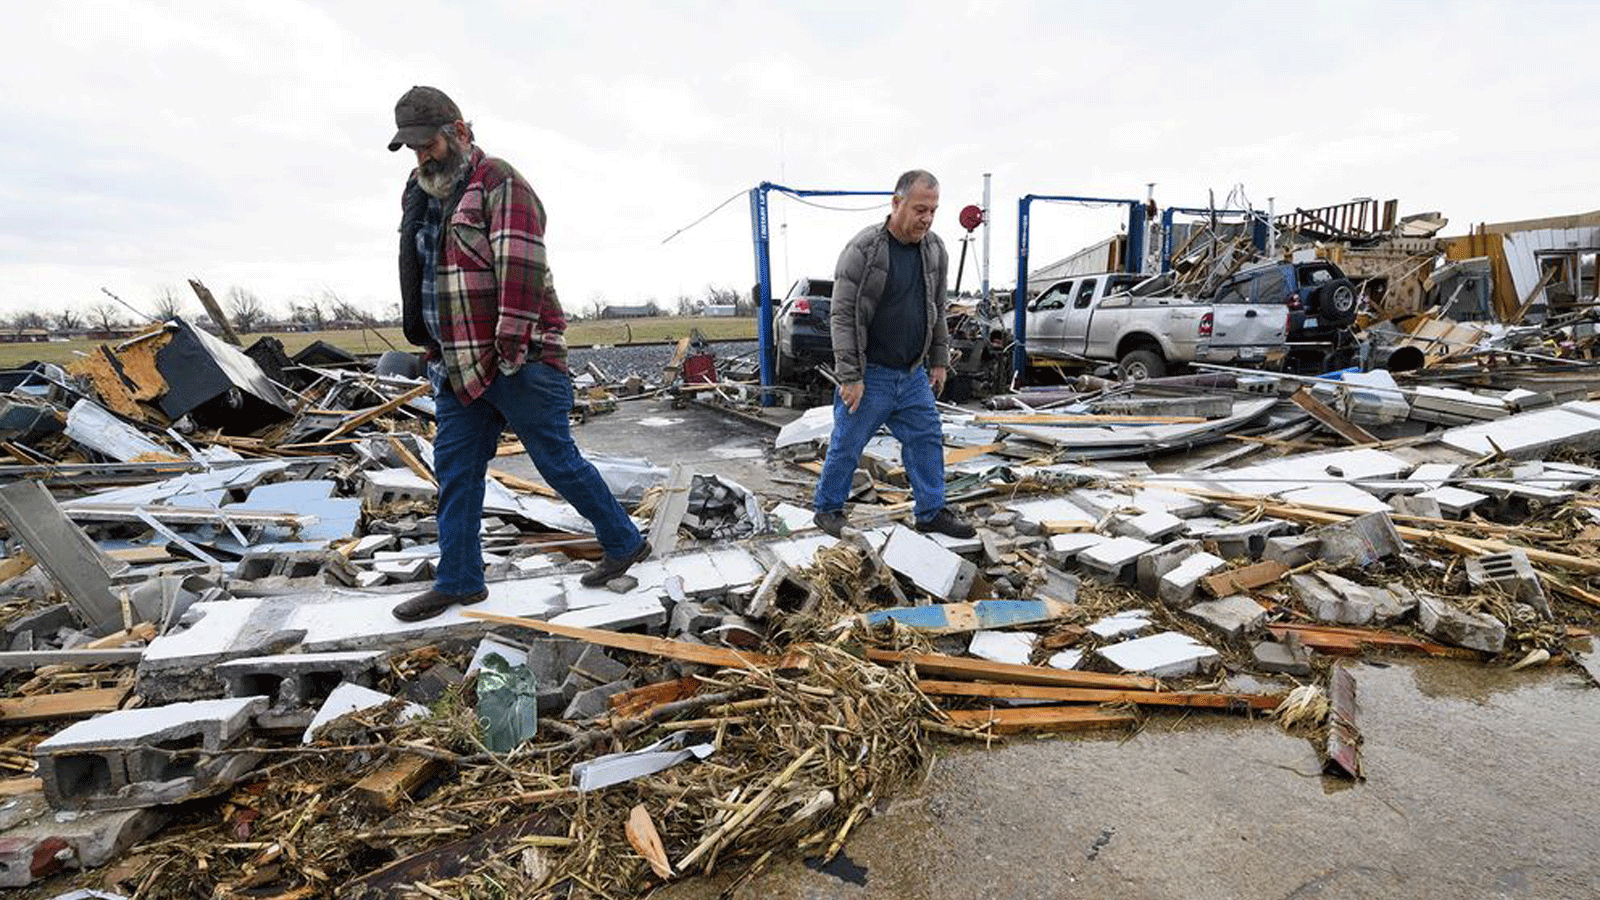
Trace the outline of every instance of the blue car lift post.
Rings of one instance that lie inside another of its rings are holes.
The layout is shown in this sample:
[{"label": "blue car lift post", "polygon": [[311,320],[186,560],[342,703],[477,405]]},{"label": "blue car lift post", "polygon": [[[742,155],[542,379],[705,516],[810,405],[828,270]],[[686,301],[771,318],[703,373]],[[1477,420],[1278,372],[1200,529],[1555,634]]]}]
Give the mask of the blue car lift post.
[{"label": "blue car lift post", "polygon": [[1026,337],[1026,313],[1029,246],[1030,206],[1033,201],[1061,202],[1104,205],[1119,204],[1128,206],[1128,249],[1125,262],[1126,271],[1136,274],[1142,271],[1146,217],[1145,201],[1139,200],[1056,195],[1026,194],[1018,200],[1017,281],[1013,299],[1014,313],[1014,344],[1013,367],[1014,374],[1020,376],[1027,366]]},{"label": "blue car lift post", "polygon": [[797,189],[769,182],[762,182],[749,192],[752,233],[754,247],[757,295],[758,336],[761,394],[761,405],[773,405],[773,394],[767,390],[776,383],[776,348],[774,344],[774,314],[770,274],[769,192],[776,191],[799,198],[827,196],[890,196],[892,191],[864,191]]}]

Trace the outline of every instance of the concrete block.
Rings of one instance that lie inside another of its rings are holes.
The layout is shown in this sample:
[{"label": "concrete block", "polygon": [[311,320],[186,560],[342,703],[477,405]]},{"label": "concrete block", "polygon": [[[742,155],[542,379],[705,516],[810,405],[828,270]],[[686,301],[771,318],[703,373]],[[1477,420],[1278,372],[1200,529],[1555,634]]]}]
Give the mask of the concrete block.
[{"label": "concrete block", "polygon": [[1291,524],[1280,520],[1264,519],[1253,523],[1226,526],[1208,531],[1202,535],[1203,540],[1212,542],[1216,548],[1216,553],[1226,559],[1261,559],[1268,537],[1294,529]]},{"label": "concrete block", "polygon": [[462,683],[465,677],[462,672],[445,663],[437,663],[403,686],[400,692],[400,697],[423,706],[430,706],[445,696],[448,691]]},{"label": "concrete block", "polygon": [[1493,588],[1533,607],[1545,618],[1551,618],[1552,611],[1537,574],[1524,551],[1520,549],[1513,549],[1506,552],[1469,557],[1466,561],[1466,568],[1470,583],[1477,588]]},{"label": "concrete block", "polygon": [[1252,654],[1256,665],[1265,671],[1280,674],[1285,674],[1303,677],[1311,675],[1310,652],[1298,643],[1281,643],[1273,641],[1261,641],[1252,645]]},{"label": "concrete block", "polygon": [[1228,597],[1202,602],[1189,607],[1184,613],[1231,640],[1237,640],[1260,625],[1267,615],[1267,609],[1246,595],[1234,595]]},{"label": "concrete block", "polygon": [[[338,686],[318,710],[302,736],[302,743],[311,743],[319,730],[345,715],[381,706],[397,698],[356,684],[346,683]],[[415,703],[406,703],[398,718],[403,721],[424,717],[429,714],[427,709]]]},{"label": "concrete block", "polygon": [[1345,522],[1323,526],[1314,533],[1321,539],[1319,558],[1337,567],[1344,566],[1366,567],[1380,560],[1395,556],[1404,551],[1405,546],[1386,512],[1372,512],[1351,519]]},{"label": "concrete block", "polygon": [[607,714],[609,697],[635,687],[635,682],[629,678],[578,692],[562,714],[561,718],[569,720],[589,720]]},{"label": "concrete block", "polygon": [[[67,868],[84,869],[102,866],[122,855],[127,849],[154,834],[171,819],[172,814],[162,809],[136,809],[58,813],[47,806],[40,795],[18,822],[0,834],[0,887],[22,887]],[[22,804],[27,798],[9,800],[7,806]]]},{"label": "concrete block", "polygon": [[1049,550],[1046,557],[1048,562],[1057,567],[1064,567],[1067,563],[1075,560],[1085,550],[1108,542],[1111,538],[1092,532],[1076,532],[1051,536],[1049,540]]},{"label": "concrete block", "polygon": [[429,500],[437,497],[437,487],[406,467],[363,471],[362,499],[367,507],[386,506],[397,502]]},{"label": "concrete block", "polygon": [[398,545],[398,536],[391,534],[369,534],[359,539],[351,548],[348,557],[353,560],[361,560],[370,559],[376,552],[395,550]]},{"label": "concrete block", "polygon": [[1417,497],[1430,500],[1437,504],[1446,518],[1460,518],[1473,509],[1491,499],[1487,495],[1447,485],[1418,494]]},{"label": "concrete block", "polygon": [[881,551],[884,563],[935,597],[950,601],[958,601],[966,598],[977,576],[976,566],[927,537],[903,526],[896,526],[891,532]]},{"label": "concrete block", "polygon": [[991,514],[984,522],[991,528],[999,529],[1010,528],[1015,524],[1019,517],[1015,511],[1011,510],[1004,510]]},{"label": "concrete block", "polygon": [[1484,613],[1471,613],[1442,598],[1427,594],[1418,594],[1418,624],[1425,633],[1441,642],[1497,654],[1503,651],[1506,637],[1506,626],[1497,619]]},{"label": "concrete block", "polygon": [[1157,595],[1161,602],[1174,607],[1187,606],[1199,592],[1202,578],[1228,565],[1225,560],[1213,554],[1202,552],[1187,557],[1177,566],[1161,576],[1158,584]]},{"label": "concrete block", "polygon": [[1184,530],[1184,521],[1176,516],[1164,511],[1152,511],[1129,517],[1116,517],[1111,526],[1114,533],[1153,542],[1159,542]]},{"label": "concrete block", "polygon": [[254,716],[268,707],[267,697],[242,697],[116,711],[70,726],[37,745],[34,750],[50,806],[61,810],[130,809],[173,803],[222,790],[257,763],[258,755],[226,752],[246,733]]},{"label": "concrete block", "polygon": [[1280,562],[1291,568],[1297,568],[1317,558],[1321,544],[1320,538],[1312,534],[1301,534],[1297,535],[1278,535],[1268,538],[1265,542],[1261,559]]},{"label": "concrete block", "polygon": [[215,669],[225,685],[225,695],[230,697],[266,696],[272,700],[270,707],[257,715],[257,724],[267,728],[305,728],[314,712],[341,683],[351,683],[370,687],[376,671],[387,657],[384,651],[373,650],[296,654],[250,657],[219,664]]},{"label": "concrete block", "polygon": [[1156,549],[1157,545],[1137,538],[1127,537],[1117,537],[1087,549],[1078,555],[1078,563],[1100,580],[1110,583],[1133,584],[1136,574],[1135,563],[1141,555]]},{"label": "concrete block", "polygon": [[1445,518],[1443,509],[1435,498],[1418,495],[1399,495],[1389,499],[1389,504],[1397,514],[1403,515],[1437,519]]},{"label": "concrete block", "polygon": [[1098,654],[1121,671],[1141,673],[1159,677],[1180,677],[1214,669],[1220,663],[1220,653],[1180,632],[1163,632],[1157,634],[1103,647],[1098,650]]},{"label": "concrete block", "polygon": [[[674,605],[671,612],[668,629],[668,636],[675,636],[687,633],[699,634],[720,625],[723,613],[709,604],[697,601],[686,600]],[[614,679],[598,679],[603,682]]]},{"label": "concrete block", "polygon": [[581,655],[572,665],[571,670],[587,677],[600,684],[608,683],[625,679],[629,673],[629,667],[609,657],[601,646],[591,644],[586,647]]},{"label": "concrete block", "polygon": [[1139,557],[1135,562],[1136,583],[1140,590],[1151,597],[1157,595],[1161,578],[1184,562],[1187,558],[1202,552],[1200,542],[1191,538],[1168,543]]},{"label": "concrete block", "polygon": [[1038,635],[1030,632],[979,631],[974,633],[968,647],[968,654],[994,662],[1024,665],[1029,662]]},{"label": "concrete block", "polygon": [[1093,622],[1086,628],[1090,633],[1104,640],[1135,634],[1148,628],[1151,623],[1149,610],[1137,609],[1120,612]]},{"label": "concrete block", "polygon": [[1295,574],[1290,576],[1291,587],[1299,601],[1313,618],[1323,622],[1348,625],[1366,625],[1374,619],[1375,605],[1372,597],[1359,585],[1345,579],[1319,572],[1315,575]]}]

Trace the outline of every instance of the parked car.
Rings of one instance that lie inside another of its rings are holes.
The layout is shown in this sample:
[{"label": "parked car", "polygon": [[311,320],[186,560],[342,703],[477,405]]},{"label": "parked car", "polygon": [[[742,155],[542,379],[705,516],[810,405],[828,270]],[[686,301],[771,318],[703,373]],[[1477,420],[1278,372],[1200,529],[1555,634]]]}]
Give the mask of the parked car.
[{"label": "parked car", "polygon": [[[1124,378],[1132,380],[1160,377],[1187,363],[1274,364],[1286,354],[1290,307],[1285,303],[1220,303],[1170,293],[1170,275],[1143,279],[1131,288],[1108,294],[1079,282],[1076,289],[1084,295],[1081,306],[1077,294],[1060,310],[1059,333],[1047,336],[1044,354],[1089,363],[1114,362]],[[1034,334],[1025,334],[1029,352],[1035,353]]]},{"label": "parked car", "polygon": [[1130,288],[1145,279],[1143,275],[1107,272],[1070,277],[1053,283],[1028,304],[1026,316],[1026,333],[1029,354],[1049,358],[1071,358],[1076,354],[1067,348],[1067,324],[1074,311],[1084,309],[1110,295]]},{"label": "parked car", "polygon": [[1357,315],[1357,293],[1354,285],[1334,263],[1319,260],[1299,263],[1269,262],[1242,270],[1219,286],[1213,297],[1214,303],[1285,304],[1289,310],[1288,350],[1284,366],[1292,371],[1323,372],[1345,367],[1353,360],[1356,344],[1350,329]]},{"label": "parked car", "polygon": [[[814,372],[818,364],[833,365],[830,321],[832,280],[803,277],[797,280],[778,304],[773,326],[778,384],[817,389],[821,393],[832,388]],[[973,306],[954,299],[948,306],[947,321],[950,337],[950,361],[945,398],[957,402],[988,394],[1007,383],[1010,363],[1005,353],[1010,344],[1010,332],[1001,317],[986,309],[982,303]]]}]

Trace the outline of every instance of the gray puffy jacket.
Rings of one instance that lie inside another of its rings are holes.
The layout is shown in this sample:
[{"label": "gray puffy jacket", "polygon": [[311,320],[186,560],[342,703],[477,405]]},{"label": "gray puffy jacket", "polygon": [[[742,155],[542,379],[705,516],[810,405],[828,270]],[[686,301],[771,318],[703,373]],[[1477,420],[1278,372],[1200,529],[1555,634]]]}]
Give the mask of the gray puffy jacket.
[{"label": "gray puffy jacket", "polygon": [[[838,259],[831,301],[830,327],[836,374],[843,385],[863,381],[869,327],[888,278],[888,242],[891,238],[885,222],[864,229],[849,241]],[[946,318],[946,290],[948,255],[942,240],[930,230],[920,242],[927,299],[927,323],[923,361],[930,367],[947,367],[949,358],[948,333]]]}]

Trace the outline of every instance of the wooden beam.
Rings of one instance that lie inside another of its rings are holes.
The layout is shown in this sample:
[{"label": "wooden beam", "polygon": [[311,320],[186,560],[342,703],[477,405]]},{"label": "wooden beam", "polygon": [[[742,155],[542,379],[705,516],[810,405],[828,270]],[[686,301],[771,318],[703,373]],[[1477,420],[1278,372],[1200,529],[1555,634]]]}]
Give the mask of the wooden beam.
[{"label": "wooden beam", "polygon": [[188,279],[189,284],[201,303],[208,315],[218,327],[227,342],[237,347],[242,346],[242,342],[234,330],[222,307],[203,283],[196,279]]},{"label": "wooden beam", "polygon": [[0,797],[13,797],[37,791],[42,791],[43,787],[42,779],[28,776],[0,779]]},{"label": "wooden beam", "polygon": [[0,699],[0,722],[10,724],[45,721],[68,718],[81,718],[118,709],[131,689],[127,686],[113,688],[80,690],[63,693]]},{"label": "wooden beam", "polygon": [[1203,578],[1202,582],[1207,591],[1217,597],[1224,597],[1250,590],[1278,581],[1290,572],[1290,567],[1276,560],[1265,560],[1245,566],[1217,573]]},{"label": "wooden beam", "polygon": [[320,440],[313,445],[324,445],[377,418],[420,396],[432,388],[427,381],[376,407],[371,408],[348,419]]},{"label": "wooden beam", "polygon": [[619,718],[637,718],[657,706],[689,698],[695,695],[704,684],[697,679],[689,677],[668,681],[649,684],[613,695],[607,699],[612,715]]},{"label": "wooden beam", "polygon": [[1475,651],[1428,642],[1401,633],[1369,628],[1288,623],[1268,625],[1268,629],[1280,642],[1289,634],[1295,634],[1306,647],[1334,655],[1351,655],[1361,652],[1364,647],[1375,647],[1421,653],[1431,656],[1480,659],[1484,655]]},{"label": "wooden beam", "polygon": [[946,447],[944,453],[944,461],[946,466],[967,462],[975,458],[1004,448],[1005,444],[1000,442],[983,445],[960,447]]},{"label": "wooden beam", "polygon": [[993,684],[922,680],[917,685],[926,695],[1045,700],[1067,703],[1103,703],[1130,702],[1138,705],[1233,709],[1247,708],[1271,711],[1279,706],[1285,695],[1200,692],[1137,691],[1005,684]]},{"label": "wooden beam", "polygon": [[355,783],[354,790],[357,800],[370,809],[378,811],[392,811],[409,798],[411,793],[427,781],[440,768],[441,763],[437,758],[411,753],[403,753]]},{"label": "wooden beam", "polygon": [[910,661],[920,674],[959,679],[978,679],[1005,683],[1142,690],[1156,690],[1160,685],[1159,680],[1148,676],[1110,674],[1057,669],[1045,667],[1001,663],[935,654],[922,654],[867,649],[866,656],[870,661],[894,664]]},{"label": "wooden beam", "polygon": [[575,638],[602,646],[726,668],[752,668],[757,667],[782,668],[794,667],[797,658],[792,655],[781,657],[678,641],[577,626],[559,625],[538,620],[472,611],[462,611],[463,616],[496,623],[527,628],[546,633]]},{"label": "wooden beam", "polygon": [[1026,707],[1022,708],[948,711],[944,713],[955,727],[971,729],[988,728],[999,735],[1032,731],[1045,732],[1080,731],[1131,726],[1137,723],[1137,717],[1133,712],[1111,711],[1093,707]]},{"label": "wooden beam", "polygon": [[1360,445],[1380,443],[1377,438],[1316,399],[1306,387],[1302,387],[1289,397],[1297,405],[1325,426],[1353,444]]}]

